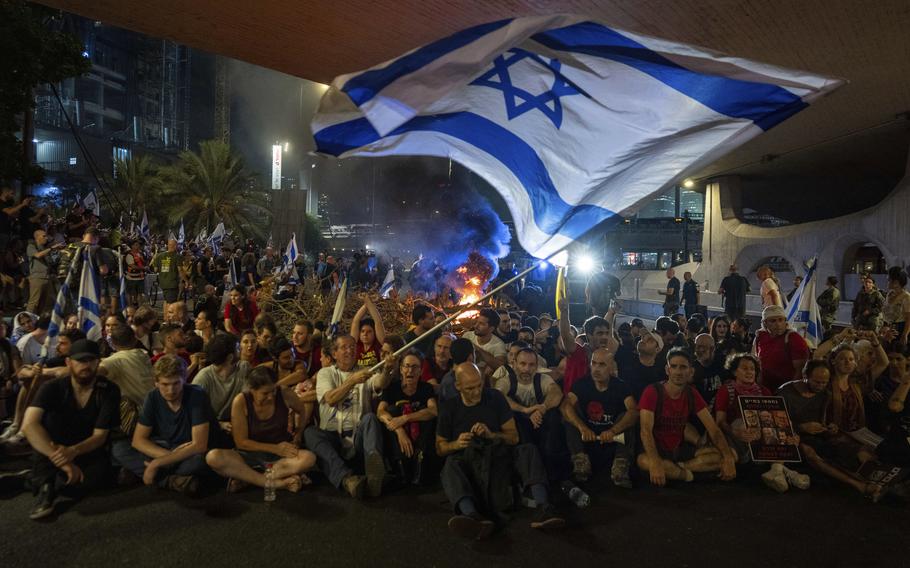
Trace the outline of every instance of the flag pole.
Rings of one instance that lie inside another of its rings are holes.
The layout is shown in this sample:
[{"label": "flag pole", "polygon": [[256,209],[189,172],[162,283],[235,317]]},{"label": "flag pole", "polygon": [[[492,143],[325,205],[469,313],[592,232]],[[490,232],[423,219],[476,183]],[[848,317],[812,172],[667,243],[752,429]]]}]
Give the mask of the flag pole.
[{"label": "flag pole", "polygon": [[[459,310],[429,330],[414,339],[393,353],[394,358],[399,356],[427,337],[439,330],[465,312],[473,308],[482,302],[488,299],[498,292],[527,275],[539,267],[540,262],[539,260],[526,269],[510,279],[496,287],[489,292],[472,303],[461,306]],[[384,365],[384,361],[380,361],[370,369],[370,373],[375,373]],[[564,251],[566,247],[564,247],[545,259],[548,261]]]}]

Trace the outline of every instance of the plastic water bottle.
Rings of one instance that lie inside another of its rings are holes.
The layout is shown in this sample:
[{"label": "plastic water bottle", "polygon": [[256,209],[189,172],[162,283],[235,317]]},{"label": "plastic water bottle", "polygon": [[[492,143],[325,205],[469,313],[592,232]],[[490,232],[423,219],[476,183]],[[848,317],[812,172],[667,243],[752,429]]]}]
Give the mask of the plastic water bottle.
[{"label": "plastic water bottle", "polygon": [[265,502],[272,502],[276,500],[276,492],[273,474],[272,463],[266,466],[265,476],[264,499]]},{"label": "plastic water bottle", "polygon": [[562,485],[562,488],[572,502],[579,508],[586,508],[590,503],[590,498],[588,494],[584,492],[581,488],[569,481],[565,481]]}]

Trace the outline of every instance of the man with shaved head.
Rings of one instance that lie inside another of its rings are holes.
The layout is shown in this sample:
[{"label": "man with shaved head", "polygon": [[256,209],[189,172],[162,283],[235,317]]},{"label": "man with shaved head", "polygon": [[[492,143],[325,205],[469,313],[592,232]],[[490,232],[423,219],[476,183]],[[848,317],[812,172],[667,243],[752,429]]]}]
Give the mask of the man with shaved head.
[{"label": "man with shaved head", "polygon": [[[455,509],[455,515],[449,520],[448,527],[455,533],[466,538],[483,539],[492,533],[495,524],[488,517],[501,518],[498,513],[511,505],[512,498],[510,480],[514,472],[518,474],[524,487],[529,489],[539,508],[531,524],[532,528],[544,529],[564,526],[565,521],[555,515],[548,498],[546,473],[537,448],[530,444],[519,444],[519,435],[508,403],[502,393],[485,387],[481,372],[473,362],[462,362],[455,367],[455,384],[459,396],[444,402],[440,408],[437,428],[436,447],[438,455],[446,460],[441,476],[444,491]],[[476,488],[487,488],[480,493]]]},{"label": "man with shaved head", "polygon": [[562,402],[561,408],[565,424],[566,437],[573,463],[573,478],[578,482],[587,481],[594,469],[610,468],[613,484],[624,487],[631,487],[629,471],[633,455],[632,444],[634,431],[625,432],[637,424],[638,414],[636,402],[628,385],[615,376],[616,367],[613,353],[603,347],[593,351],[590,373],[575,383]]}]

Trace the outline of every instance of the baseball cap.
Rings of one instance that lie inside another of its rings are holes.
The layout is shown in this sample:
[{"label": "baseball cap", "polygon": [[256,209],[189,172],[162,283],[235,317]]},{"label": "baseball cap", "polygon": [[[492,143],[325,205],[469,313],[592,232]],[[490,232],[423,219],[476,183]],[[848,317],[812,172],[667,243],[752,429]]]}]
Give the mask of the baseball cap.
[{"label": "baseball cap", "polygon": [[786,314],[783,308],[775,305],[766,307],[762,312],[762,321],[772,318],[777,317],[786,317]]},{"label": "baseball cap", "polygon": [[100,349],[98,343],[87,339],[80,339],[73,343],[70,350],[69,358],[82,362],[100,358]]},{"label": "baseball cap", "polygon": [[642,336],[648,335],[655,340],[658,346],[658,352],[662,351],[664,347],[664,342],[660,334],[654,331],[645,331]]}]

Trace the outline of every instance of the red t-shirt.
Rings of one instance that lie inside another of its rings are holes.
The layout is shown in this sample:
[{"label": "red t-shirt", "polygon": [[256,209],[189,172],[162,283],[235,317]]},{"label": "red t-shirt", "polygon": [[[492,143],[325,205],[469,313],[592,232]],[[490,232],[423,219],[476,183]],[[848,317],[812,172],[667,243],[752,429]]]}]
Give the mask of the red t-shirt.
[{"label": "red t-shirt", "polygon": [[306,374],[309,378],[313,376],[321,369],[321,348],[318,346],[313,346],[311,350],[307,352],[302,352],[293,346],[292,353],[295,361],[302,361],[307,371]]},{"label": "red t-shirt", "polygon": [[807,343],[798,333],[789,332],[779,336],[773,337],[765,330],[759,330],[756,336],[756,353],[761,363],[762,374],[761,381],[766,388],[773,393],[783,384],[794,379],[793,361],[805,360],[809,359],[809,349]]},{"label": "red t-shirt", "polygon": [[380,360],[381,344],[375,338],[373,343],[369,348],[365,348],[360,340],[356,342],[356,349],[357,365],[361,367],[371,367],[377,364]]},{"label": "red t-shirt", "polygon": [[[714,407],[715,413],[723,410],[726,414],[725,421],[730,424],[741,417],[741,411],[738,401],[738,396],[770,396],[772,393],[765,387],[756,383],[749,385],[742,385],[738,384],[734,381],[728,381],[718,389],[714,403]],[[733,391],[733,397],[731,401],[731,387]]]},{"label": "red t-shirt", "polygon": [[224,319],[230,320],[233,326],[239,334],[248,329],[252,329],[254,320],[259,313],[258,307],[254,301],[248,300],[248,309],[240,310],[233,310],[234,314],[232,318],[232,305],[229,301],[225,306],[224,315]]},{"label": "red t-shirt", "polygon": [[[655,416],[653,431],[653,435],[658,448],[670,452],[674,451],[683,442],[685,427],[689,420],[688,396],[684,390],[678,399],[672,399],[664,390],[661,416]],[[649,385],[644,391],[639,402],[639,409],[656,412],[658,394],[656,388],[664,389],[665,382]],[[699,393],[692,387],[686,387],[692,389],[695,408],[690,413],[695,414],[706,408],[706,403]]]},{"label": "red t-shirt", "polygon": [[443,377],[448,371],[448,369],[441,369],[433,358],[428,358],[423,361],[420,380],[424,382],[431,380],[441,381]]},{"label": "red t-shirt", "polygon": [[576,381],[588,375],[589,371],[588,349],[586,346],[576,343],[575,351],[566,358],[563,382],[563,389],[565,394],[571,392],[572,387]]}]

